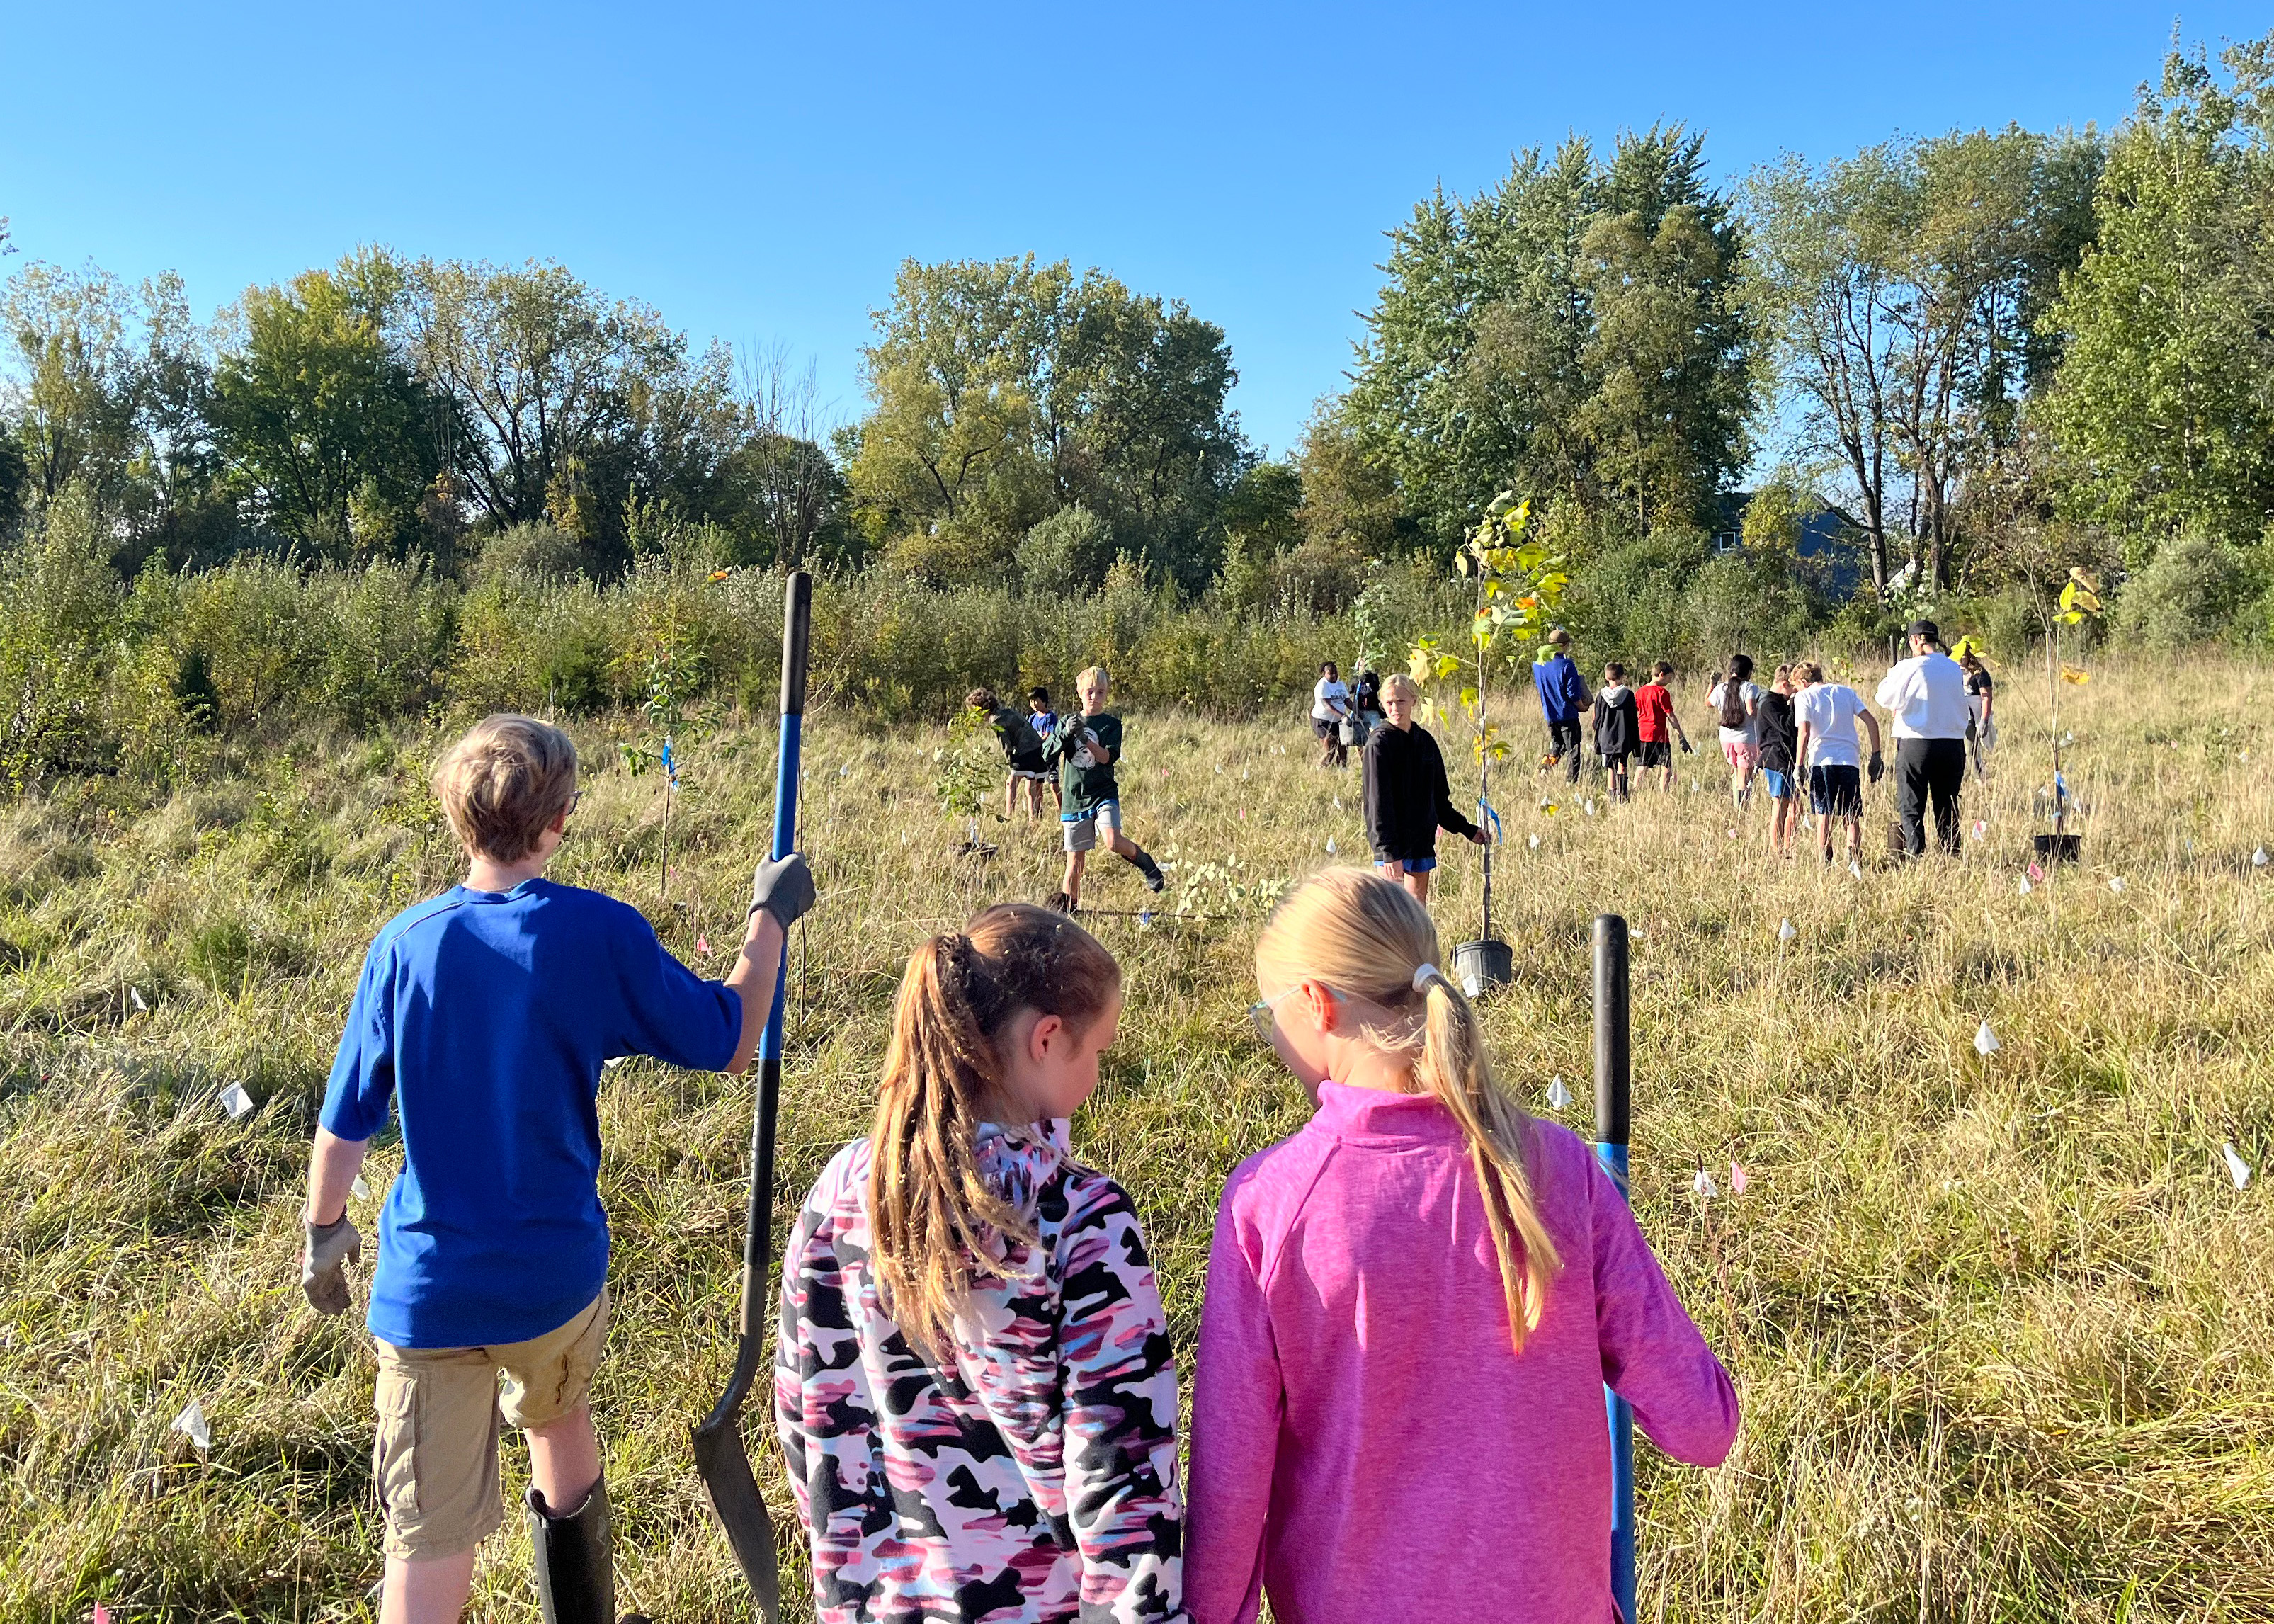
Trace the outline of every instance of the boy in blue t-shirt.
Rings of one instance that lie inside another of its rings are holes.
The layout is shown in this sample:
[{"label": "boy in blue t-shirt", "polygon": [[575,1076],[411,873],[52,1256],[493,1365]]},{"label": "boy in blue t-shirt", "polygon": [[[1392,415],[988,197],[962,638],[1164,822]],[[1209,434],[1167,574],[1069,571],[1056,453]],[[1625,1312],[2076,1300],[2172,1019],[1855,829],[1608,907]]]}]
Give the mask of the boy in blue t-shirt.
[{"label": "boy in blue t-shirt", "polygon": [[[1057,732],[1058,718],[1052,708],[1047,687],[1038,685],[1028,689],[1029,722],[1039,741],[1048,740]],[[1054,773],[1048,780],[1056,804],[1063,810],[1063,791]]]},{"label": "boy in blue t-shirt", "polygon": [[797,854],[758,868],[742,953],[724,982],[701,980],[666,952],[638,911],[606,896],[542,878],[578,799],[575,746],[561,731],[525,716],[497,715],[477,725],[441,759],[433,786],[469,858],[465,882],[395,916],[368,951],[327,1091],[311,1162],[302,1284],[312,1304],[334,1315],[350,1305],[343,1262],[360,1259],[361,1241],[344,1208],[370,1140],[394,1109],[401,1120],[404,1164],[382,1207],[368,1320],[379,1360],[374,1477],[385,1518],[382,1624],[457,1620],[467,1600],[478,1545],[504,1520],[496,1455],[501,1420],[526,1431],[531,1452],[530,1513],[543,1615],[553,1624],[614,1624],[608,1504],[587,1395],[605,1332],[609,1234],[598,1189],[597,1089],[604,1061],[640,1053],[689,1068],[744,1071],[771,1009],[787,927],[811,906],[815,890]]}]

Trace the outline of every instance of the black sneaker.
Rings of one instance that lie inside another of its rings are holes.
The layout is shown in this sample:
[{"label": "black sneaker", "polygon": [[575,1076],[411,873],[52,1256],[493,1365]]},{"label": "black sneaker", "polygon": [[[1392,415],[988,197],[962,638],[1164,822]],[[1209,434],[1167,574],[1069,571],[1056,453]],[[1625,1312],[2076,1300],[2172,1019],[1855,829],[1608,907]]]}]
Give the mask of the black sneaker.
[{"label": "black sneaker", "polygon": [[1165,889],[1165,876],[1156,862],[1149,860],[1142,872],[1144,882],[1148,891],[1154,893],[1160,893]]}]

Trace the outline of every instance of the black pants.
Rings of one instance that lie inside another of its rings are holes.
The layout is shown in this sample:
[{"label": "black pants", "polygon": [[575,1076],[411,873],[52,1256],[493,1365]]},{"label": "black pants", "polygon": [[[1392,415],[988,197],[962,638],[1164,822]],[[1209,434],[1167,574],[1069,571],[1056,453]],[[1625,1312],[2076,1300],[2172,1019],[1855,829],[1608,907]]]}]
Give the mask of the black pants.
[{"label": "black pants", "polygon": [[1918,857],[1925,852],[1924,821],[1931,798],[1939,843],[1946,853],[1955,854],[1962,849],[1958,802],[1967,768],[1966,742],[1962,739],[1924,739],[1907,736],[1897,741],[1898,815],[1908,853]]},{"label": "black pants", "polygon": [[1564,722],[1548,722],[1550,756],[1565,759],[1568,763],[1568,779],[1576,786],[1581,771],[1581,727],[1577,720]]}]

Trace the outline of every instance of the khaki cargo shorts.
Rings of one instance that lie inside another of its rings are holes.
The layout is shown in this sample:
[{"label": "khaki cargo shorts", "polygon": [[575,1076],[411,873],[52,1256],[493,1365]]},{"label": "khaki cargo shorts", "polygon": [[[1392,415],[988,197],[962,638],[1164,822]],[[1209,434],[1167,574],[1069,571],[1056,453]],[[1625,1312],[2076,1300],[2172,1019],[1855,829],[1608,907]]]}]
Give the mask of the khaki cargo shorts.
[{"label": "khaki cargo shorts", "polygon": [[373,1477],[386,1520],[383,1550],[388,1557],[423,1560],[457,1554],[475,1547],[503,1522],[498,1455],[501,1422],[520,1429],[540,1427],[571,1413],[584,1402],[603,1342],[606,1320],[606,1288],[586,1309],[553,1333],[518,1343],[453,1350],[403,1350],[379,1342]]},{"label": "khaki cargo shorts", "polygon": [[1108,800],[1100,803],[1087,816],[1061,815],[1064,847],[1067,853],[1087,852],[1096,848],[1100,843],[1102,828],[1103,842],[1108,847],[1122,831],[1122,813],[1117,800]]}]

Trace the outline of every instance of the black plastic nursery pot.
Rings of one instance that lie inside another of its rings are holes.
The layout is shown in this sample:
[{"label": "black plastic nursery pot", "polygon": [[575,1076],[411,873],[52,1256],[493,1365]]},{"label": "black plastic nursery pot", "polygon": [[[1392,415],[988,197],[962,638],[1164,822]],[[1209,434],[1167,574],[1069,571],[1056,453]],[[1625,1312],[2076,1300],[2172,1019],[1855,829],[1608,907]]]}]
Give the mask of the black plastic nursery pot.
[{"label": "black plastic nursery pot", "polygon": [[1476,994],[1509,983],[1513,978],[1513,951],[1508,944],[1495,938],[1462,943],[1455,949],[1454,962],[1456,979],[1466,988],[1472,978],[1474,981]]},{"label": "black plastic nursery pot", "polygon": [[2081,861],[2081,835],[2074,833],[2058,833],[2054,834],[2038,834],[2032,837],[2033,848],[2037,857],[2060,862],[2075,863]]}]

